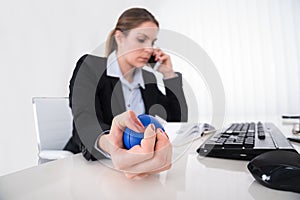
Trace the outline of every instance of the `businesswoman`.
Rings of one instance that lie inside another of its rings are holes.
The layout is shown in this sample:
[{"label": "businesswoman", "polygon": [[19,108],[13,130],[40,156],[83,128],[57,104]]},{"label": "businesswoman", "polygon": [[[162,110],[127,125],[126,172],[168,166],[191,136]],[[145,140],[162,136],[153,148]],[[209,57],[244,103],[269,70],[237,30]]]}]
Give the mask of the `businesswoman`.
[{"label": "businesswoman", "polygon": [[[65,149],[75,153],[82,152],[87,160],[101,159],[105,157],[111,158],[115,167],[123,171],[129,177],[139,177],[165,170],[171,166],[172,147],[166,134],[160,129],[155,130],[153,126],[144,127],[136,116],[142,114],[158,115],[168,121],[176,122],[187,121],[187,106],[182,87],[182,76],[173,70],[170,56],[160,49],[154,47],[160,24],[148,10],[140,8],[131,8],[122,13],[115,27],[108,37],[106,48],[106,58],[89,55],[82,56],[77,63],[69,86],[70,92],[69,97],[73,115],[73,135],[67,144]],[[139,132],[144,132],[144,138],[141,144],[128,150],[124,149],[122,137],[125,126]],[[160,77],[151,68],[146,67],[151,56],[160,64],[157,70],[164,76]]]}]

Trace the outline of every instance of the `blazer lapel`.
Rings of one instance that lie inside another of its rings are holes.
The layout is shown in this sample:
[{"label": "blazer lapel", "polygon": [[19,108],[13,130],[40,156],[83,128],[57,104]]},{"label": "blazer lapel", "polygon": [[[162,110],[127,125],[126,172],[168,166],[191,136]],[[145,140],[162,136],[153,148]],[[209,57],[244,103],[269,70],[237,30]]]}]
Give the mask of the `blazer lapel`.
[{"label": "blazer lapel", "polygon": [[111,105],[112,112],[113,116],[115,116],[121,113],[126,111],[125,103],[123,94],[121,81],[117,78],[112,78],[111,81],[112,86]]},{"label": "blazer lapel", "polygon": [[145,87],[145,89],[144,90],[141,86],[140,88],[141,92],[145,107],[145,113],[148,114],[149,114],[149,110],[153,104],[157,103],[157,99],[156,82],[155,78],[153,74],[147,71],[143,70],[143,76]]}]

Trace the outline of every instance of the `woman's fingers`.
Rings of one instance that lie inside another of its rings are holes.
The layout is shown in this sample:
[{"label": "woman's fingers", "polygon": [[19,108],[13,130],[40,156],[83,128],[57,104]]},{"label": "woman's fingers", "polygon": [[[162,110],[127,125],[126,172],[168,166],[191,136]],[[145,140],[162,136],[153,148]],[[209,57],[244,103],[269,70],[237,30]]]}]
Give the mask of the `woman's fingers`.
[{"label": "woman's fingers", "polygon": [[130,168],[131,169],[137,164],[142,163],[152,158],[154,154],[153,151],[149,153],[147,153],[142,149],[140,145],[136,145],[129,150],[119,148],[116,152],[111,155],[112,161],[116,169],[126,172],[128,172]]},{"label": "woman's fingers", "polygon": [[116,135],[120,137],[122,137],[124,129],[127,127],[132,130],[138,132],[144,132],[145,128],[141,122],[136,116],[134,112],[131,110],[130,110],[116,116],[113,120],[111,128],[111,133]]},{"label": "woman's fingers", "polygon": [[141,147],[145,152],[146,153],[152,153],[154,152],[154,148],[156,139],[155,126],[153,124],[149,124],[144,133],[144,137],[141,142]]},{"label": "woman's fingers", "polygon": [[159,128],[158,128],[156,132],[157,132],[156,138],[157,138],[155,149],[155,150],[159,150],[165,147],[166,146],[171,145],[171,144],[168,137],[166,133]]},{"label": "woman's fingers", "polygon": [[130,179],[139,179],[144,178],[150,175],[150,174],[145,173],[139,174],[129,173],[125,173],[125,176]]},{"label": "woman's fingers", "polygon": [[[128,116],[130,121],[130,125],[133,124],[135,126],[136,130],[132,129],[132,130],[142,132],[146,129],[145,128],[141,122],[137,117],[135,113],[133,112],[135,111],[130,110],[128,111],[126,112],[128,112]],[[127,126],[127,127],[131,129],[131,126]],[[134,128],[133,126],[132,128]]]},{"label": "woman's fingers", "polygon": [[137,145],[128,150],[124,149],[118,149],[118,153],[113,154],[117,156],[112,157],[114,164],[115,165],[117,169],[123,170],[125,171],[130,168],[137,164],[145,161],[152,158],[154,154],[155,143],[156,139],[156,134],[154,130],[154,128],[155,128],[153,124],[150,124],[146,129],[144,135],[144,139],[142,139],[141,144],[142,145]]},{"label": "woman's fingers", "polygon": [[151,158],[132,166],[128,166],[126,170],[126,173],[135,174],[144,174],[144,173],[148,174],[157,173],[168,169],[171,167],[172,157],[172,146],[168,138],[164,132],[158,129],[157,128],[156,135],[156,139],[154,155]]},{"label": "woman's fingers", "polygon": [[171,59],[169,55],[164,53],[163,51],[159,49],[155,49],[153,55],[155,55],[155,60],[160,62],[160,65],[157,70],[163,74],[165,76],[163,77],[167,79],[171,78],[176,77],[176,75],[172,67]]}]

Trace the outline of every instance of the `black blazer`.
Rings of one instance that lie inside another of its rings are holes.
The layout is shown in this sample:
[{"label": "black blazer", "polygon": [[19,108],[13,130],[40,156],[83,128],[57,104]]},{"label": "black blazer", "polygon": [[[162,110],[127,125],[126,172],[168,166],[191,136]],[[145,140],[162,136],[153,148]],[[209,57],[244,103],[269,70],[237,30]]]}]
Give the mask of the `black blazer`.
[{"label": "black blazer", "polygon": [[[75,153],[82,152],[84,156],[87,160],[101,159],[104,156],[94,148],[95,143],[99,134],[106,130],[109,130],[114,116],[126,111],[121,82],[120,83],[119,78],[107,76],[106,71],[106,67],[107,59],[91,55],[84,55],[78,61],[72,76],[69,87],[70,92],[69,94],[70,106],[72,110],[73,118],[73,134],[69,141],[66,145],[64,149]],[[177,73],[178,77],[170,79],[164,80],[167,95],[163,95],[157,87],[156,80],[153,73],[143,70],[142,72],[145,84],[145,89],[140,87],[141,92],[145,107],[145,114],[158,115],[166,120],[170,122],[183,122],[187,121],[187,106],[182,87],[182,77],[180,73]]]}]

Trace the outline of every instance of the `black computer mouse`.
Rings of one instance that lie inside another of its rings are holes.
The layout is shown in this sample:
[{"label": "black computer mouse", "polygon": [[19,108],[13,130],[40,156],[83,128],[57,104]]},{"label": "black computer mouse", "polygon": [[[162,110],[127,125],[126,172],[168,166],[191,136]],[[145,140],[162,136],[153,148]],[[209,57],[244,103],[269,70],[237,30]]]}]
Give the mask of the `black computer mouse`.
[{"label": "black computer mouse", "polygon": [[266,152],[252,159],[247,166],[249,170],[255,179],[261,184],[267,187],[274,189],[297,192],[300,193],[300,154],[291,151],[279,150],[274,151]]}]

